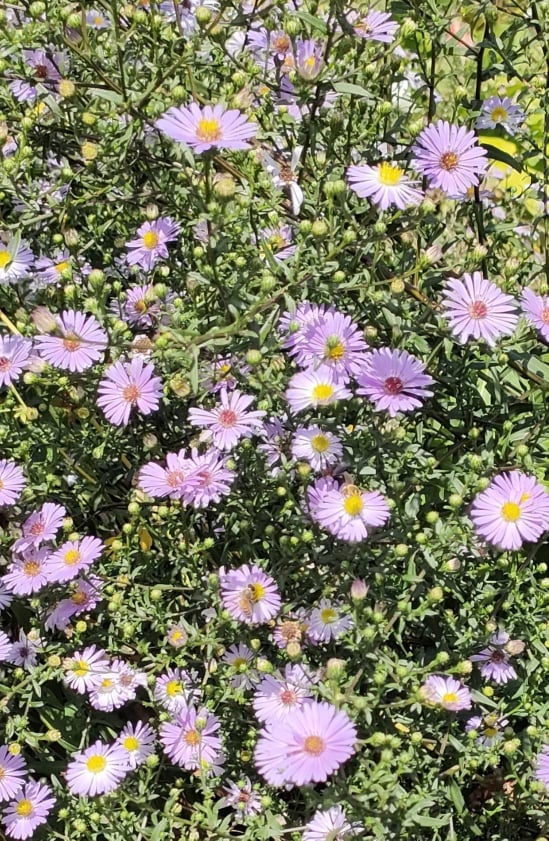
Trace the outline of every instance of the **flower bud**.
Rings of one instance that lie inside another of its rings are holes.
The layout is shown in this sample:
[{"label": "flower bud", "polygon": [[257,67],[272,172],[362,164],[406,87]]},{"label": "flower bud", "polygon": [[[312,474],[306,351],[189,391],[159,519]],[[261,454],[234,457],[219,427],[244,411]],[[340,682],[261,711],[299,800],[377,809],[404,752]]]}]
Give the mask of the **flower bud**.
[{"label": "flower bud", "polygon": [[351,598],[355,601],[361,601],[365,599],[368,593],[369,588],[367,583],[362,579],[357,578],[353,581],[351,586],[350,591]]}]

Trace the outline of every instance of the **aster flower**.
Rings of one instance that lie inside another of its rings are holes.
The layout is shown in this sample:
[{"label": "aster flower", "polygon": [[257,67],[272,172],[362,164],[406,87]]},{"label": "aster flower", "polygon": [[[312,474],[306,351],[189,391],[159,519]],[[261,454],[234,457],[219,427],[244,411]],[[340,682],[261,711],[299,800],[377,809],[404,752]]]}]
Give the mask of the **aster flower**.
[{"label": "aster flower", "polygon": [[463,344],[470,337],[476,340],[483,339],[489,346],[494,346],[498,338],[504,335],[512,335],[518,320],[515,298],[504,293],[493,283],[484,278],[480,272],[474,272],[473,275],[464,274],[462,278],[449,280],[445,288],[445,296],[442,301],[443,310],[453,334]]},{"label": "aster flower", "polygon": [[290,665],[286,667],[284,676],[267,675],[261,681],[254,694],[253,703],[254,712],[259,720],[269,722],[276,720],[284,720],[312,699],[311,682],[301,667]]},{"label": "aster flower", "polygon": [[246,117],[237,109],[225,111],[222,105],[207,106],[199,107],[196,102],[184,107],[172,107],[155,124],[157,128],[176,141],[182,142],[191,147],[195,152],[200,153],[215,149],[245,150],[250,148],[249,140],[257,133],[257,125],[248,121]]},{"label": "aster flower", "polygon": [[116,682],[124,701],[125,702],[134,700],[137,694],[138,688],[147,686],[147,674],[143,671],[136,669],[132,665],[121,659],[115,657],[110,666],[110,671]]},{"label": "aster flower", "polygon": [[471,517],[476,531],[490,543],[501,549],[519,550],[524,541],[537,541],[549,527],[549,495],[535,478],[517,471],[512,471],[495,477],[490,486],[476,497],[471,508]]},{"label": "aster flower", "polygon": [[14,552],[21,553],[31,548],[37,548],[41,543],[53,540],[61,527],[67,512],[63,506],[53,503],[45,503],[40,509],[32,513],[25,521],[22,526],[22,537],[15,541],[12,548]]},{"label": "aster flower", "polygon": [[300,77],[308,81],[316,79],[322,70],[324,65],[324,44],[310,39],[297,39],[296,44],[296,58],[295,67]]},{"label": "aster flower", "polygon": [[402,210],[408,206],[417,205],[422,201],[423,195],[417,187],[419,182],[410,180],[403,169],[393,162],[384,162],[374,166],[364,164],[350,166],[347,170],[347,179],[352,190],[361,198],[369,198],[384,211],[393,205]]},{"label": "aster flower", "polygon": [[339,462],[343,453],[343,449],[340,439],[329,431],[324,431],[316,425],[308,427],[298,427],[294,434],[291,447],[292,454],[294,458],[307,461],[314,471],[322,471]]},{"label": "aster flower", "polygon": [[8,837],[16,839],[27,839],[33,835],[37,827],[47,822],[48,816],[56,801],[49,786],[35,781],[30,781],[19,790],[14,798],[3,811],[2,822]]},{"label": "aster flower", "polygon": [[224,797],[220,800],[220,808],[232,807],[236,811],[238,815],[248,816],[260,813],[263,809],[260,796],[257,792],[253,790],[250,778],[246,777],[236,783],[230,780],[228,781],[223,790],[225,793]]},{"label": "aster flower", "polygon": [[31,548],[24,551],[23,557],[15,557],[8,567],[7,571],[1,578],[3,586],[10,592],[16,595],[25,596],[38,592],[53,581],[48,568],[49,550],[45,548]]},{"label": "aster flower", "polygon": [[72,275],[73,262],[69,251],[66,249],[57,253],[53,258],[44,256],[37,259],[34,266],[35,280],[38,288],[51,284],[61,283],[65,277]]},{"label": "aster flower", "polygon": [[9,800],[23,787],[23,779],[27,774],[26,764],[22,756],[18,755],[13,755],[5,745],[0,745],[0,801]]},{"label": "aster flower", "polygon": [[482,677],[488,680],[492,680],[498,684],[504,684],[517,678],[517,673],[511,664],[509,655],[505,649],[506,644],[509,642],[509,636],[505,631],[501,631],[491,636],[489,646],[478,653],[470,657],[470,661],[482,664],[480,668],[480,672]]},{"label": "aster flower", "polygon": [[88,574],[87,580],[79,579],[72,582],[74,589],[73,593],[67,598],[61,600],[48,614],[45,625],[48,630],[56,629],[61,630],[67,627],[72,617],[93,609],[102,598],[101,592],[102,582],[98,577]]},{"label": "aster flower", "polygon": [[264,228],[259,231],[259,241],[270,253],[275,261],[280,263],[294,256],[297,249],[293,242],[293,230],[291,226],[281,224],[276,227],[272,227]]},{"label": "aster flower", "polygon": [[126,691],[120,684],[117,678],[117,674],[113,670],[113,665],[110,664],[107,669],[101,676],[101,680],[89,690],[89,703],[95,709],[110,712],[123,706],[128,699]]},{"label": "aster flower", "polygon": [[220,404],[212,410],[206,410],[199,408],[190,408],[188,418],[191,425],[208,428],[208,436],[215,447],[221,450],[229,450],[235,447],[241,438],[250,438],[262,425],[262,419],[265,415],[265,411],[247,411],[254,398],[235,390],[228,393],[224,388],[220,393]]},{"label": "aster flower", "polygon": [[183,648],[186,644],[188,640],[188,633],[183,625],[178,624],[170,628],[167,634],[167,642],[175,649]]},{"label": "aster flower", "polygon": [[459,681],[447,675],[430,675],[422,686],[420,690],[425,700],[432,704],[437,705],[448,711],[456,712],[465,709],[470,709],[472,704],[470,690]]},{"label": "aster flower", "polygon": [[86,24],[93,29],[101,30],[103,29],[110,28],[110,20],[105,16],[101,10],[96,9],[92,9],[86,13]]},{"label": "aster flower", "polygon": [[211,448],[204,453],[200,454],[194,448],[189,459],[190,465],[188,479],[185,484],[184,501],[197,509],[209,507],[212,503],[217,503],[223,497],[229,494],[231,486],[236,476],[235,472],[226,466],[226,460],[215,449]]},{"label": "aster flower", "polygon": [[294,375],[289,382],[285,395],[285,399],[289,403],[291,411],[295,413],[310,408],[316,408],[331,405],[341,399],[348,399],[353,395],[343,384],[332,369],[325,365],[315,368],[310,368]]},{"label": "aster flower", "polygon": [[358,833],[361,829],[361,825],[357,823],[351,823],[347,820],[345,812],[341,806],[335,806],[325,810],[317,810],[312,818],[306,825],[302,841],[345,841]]},{"label": "aster flower", "polygon": [[351,24],[356,35],[366,40],[390,43],[394,40],[398,26],[397,22],[392,19],[389,13],[371,10],[364,16],[360,16],[356,13],[353,13],[348,16],[348,20]]},{"label": "aster flower", "polygon": [[309,702],[285,720],[269,722],[260,733],[254,756],[257,769],[272,786],[307,785],[311,783],[324,782],[345,762],[355,753],[356,730],[346,713],[325,702]]},{"label": "aster flower", "polygon": [[22,374],[24,370],[29,368],[32,363],[32,341],[18,336],[4,336],[0,335],[0,386],[4,385],[8,385],[17,380]]},{"label": "aster flower", "polygon": [[487,167],[486,150],[479,146],[474,132],[451,124],[445,121],[439,121],[428,126],[421,132],[412,150],[413,156],[411,165],[417,171],[426,176],[430,187],[440,189],[452,197],[463,197],[469,187],[476,187],[479,183],[479,175],[483,174]]},{"label": "aster flower", "polygon": [[139,720],[135,725],[130,722],[123,729],[120,733],[116,741],[125,752],[127,760],[128,767],[134,769],[141,765],[146,761],[147,757],[154,753],[155,732],[149,725]]},{"label": "aster flower", "polygon": [[235,674],[230,677],[229,682],[231,686],[236,689],[252,689],[259,680],[259,672],[255,669],[251,669],[250,665],[253,661],[255,657],[254,653],[249,647],[242,643],[230,646],[220,659],[225,663],[233,667]]},{"label": "aster flower", "polygon": [[287,422],[287,417],[285,414],[282,419],[276,418],[271,418],[263,423],[262,442],[257,445],[257,450],[263,454],[272,476],[277,476],[281,471],[281,463],[285,458],[285,452],[289,439],[290,434],[283,423]]},{"label": "aster flower", "polygon": [[16,462],[11,460],[0,459],[0,506],[10,506],[15,504],[26,484],[26,480],[22,470]]},{"label": "aster flower", "polygon": [[145,364],[141,358],[135,358],[128,362],[119,361],[108,367],[99,385],[97,403],[103,410],[108,421],[117,426],[124,426],[128,424],[132,409],[135,405],[141,414],[148,415],[158,409],[162,392],[162,380],[154,375],[154,368],[152,364]]},{"label": "aster flower", "polygon": [[13,641],[10,657],[10,662],[18,666],[28,669],[32,669],[36,665],[38,652],[42,650],[43,645],[42,640],[37,631],[33,630],[26,634],[24,630],[20,628],[18,640]]},{"label": "aster flower", "polygon": [[271,177],[273,185],[280,190],[285,190],[289,192],[292,208],[292,213],[296,216],[299,214],[304,198],[303,190],[299,184],[296,172],[299,165],[302,151],[302,147],[298,146],[292,152],[290,160],[277,161],[264,150],[259,153],[261,162],[267,172]]},{"label": "aster flower", "polygon": [[289,352],[293,356],[297,356],[300,350],[306,343],[306,339],[307,329],[312,325],[322,322],[327,314],[336,312],[335,308],[322,305],[318,305],[305,301],[298,305],[294,312],[285,312],[281,317],[278,324],[278,329],[282,337],[282,347]]},{"label": "aster flower", "polygon": [[424,399],[434,393],[428,388],[435,382],[430,376],[424,373],[425,365],[419,360],[405,351],[393,350],[389,348],[380,348],[367,355],[364,363],[356,377],[359,387],[356,393],[365,395],[373,401],[378,411],[387,411],[392,418],[399,412],[408,412],[420,407]]},{"label": "aster flower", "polygon": [[481,746],[490,748],[503,739],[503,734],[502,732],[509,723],[507,719],[500,719],[497,714],[492,713],[484,716],[474,716],[468,719],[465,726],[466,732],[477,731],[479,735],[476,740],[476,743]]},{"label": "aster flower", "polygon": [[12,651],[12,643],[10,639],[6,633],[0,630],[0,662],[10,662]]},{"label": "aster flower", "polygon": [[365,358],[365,352],[368,346],[363,337],[362,333],[349,316],[336,311],[329,311],[319,317],[304,330],[304,341],[295,349],[289,351],[299,365],[306,368],[328,367],[332,371],[340,381],[346,381],[354,370],[361,365]]},{"label": "aster flower", "polygon": [[324,477],[317,480],[307,491],[309,511],[312,519],[339,539],[351,542],[358,542],[366,539],[371,528],[381,526],[389,519],[390,513],[386,501],[379,492],[367,492],[350,483],[341,484],[331,477]]},{"label": "aster flower", "polygon": [[110,745],[97,740],[92,746],[75,754],[72,760],[68,765],[65,774],[67,784],[71,793],[80,796],[93,796],[106,793],[115,790],[126,775],[128,768],[126,752],[117,743]]},{"label": "aster flower", "polygon": [[118,317],[126,321],[131,325],[139,326],[144,328],[154,326],[160,318],[161,312],[161,302],[156,293],[153,284],[146,284],[131,287],[125,291],[125,299],[123,302],[115,301],[111,304],[111,309],[116,313]]},{"label": "aster flower", "polygon": [[523,290],[521,300],[522,310],[527,319],[539,332],[544,340],[549,343],[549,296],[536,295],[532,289],[527,288]]},{"label": "aster flower", "polygon": [[161,724],[159,732],[160,740],[166,753],[173,763],[189,770],[200,768],[205,763],[214,763],[218,760],[221,747],[221,740],[218,734],[220,724],[218,718],[203,707],[197,711],[192,705],[181,709],[172,722]]},{"label": "aster flower", "polygon": [[34,78],[30,80],[16,80],[10,83],[9,88],[16,99],[21,102],[31,102],[35,100],[41,87],[43,91],[56,91],[57,84],[61,78],[61,70],[65,68],[67,61],[65,54],[52,49],[47,52],[42,49],[38,50],[24,50],[23,54],[26,64],[32,69]]},{"label": "aster flower", "polygon": [[196,17],[196,12],[199,7],[204,7],[208,9],[212,12],[216,12],[220,9],[218,0],[174,0],[163,0],[159,6],[159,10],[167,20],[177,22],[180,31],[184,38],[190,38],[198,30],[198,23]]},{"label": "aster flower", "polygon": [[332,604],[328,599],[322,599],[317,607],[313,609],[310,615],[307,631],[308,635],[313,641],[318,643],[322,642],[325,643],[338,638],[352,627],[354,623],[352,617],[341,612],[340,606]]},{"label": "aster flower", "polygon": [[99,686],[105,673],[109,668],[109,662],[105,651],[92,644],[81,651],[77,651],[63,661],[64,675],[64,680],[66,684],[80,694],[84,694]]},{"label": "aster flower", "polygon": [[100,360],[108,344],[108,336],[95,318],[73,310],[69,310],[62,313],[57,320],[57,325],[60,335],[46,335],[38,336],[36,340],[36,349],[41,356],[53,366],[73,372],[82,372]]},{"label": "aster flower", "polygon": [[279,648],[287,650],[289,645],[297,645],[299,648],[307,638],[309,623],[309,617],[307,613],[303,608],[293,613],[288,615],[278,621],[273,632],[273,641]]},{"label": "aster flower", "polygon": [[514,135],[525,119],[525,115],[521,108],[514,103],[509,97],[501,97],[495,96],[483,101],[481,108],[481,112],[476,121],[476,127],[482,129],[495,129],[500,127],[507,131],[510,135]]},{"label": "aster flower", "polygon": [[536,780],[542,782],[549,790],[549,745],[544,745],[540,753],[537,757],[534,776]]},{"label": "aster flower", "polygon": [[158,261],[168,257],[168,244],[176,240],[180,231],[180,226],[170,217],[160,217],[155,220],[145,222],[138,228],[136,238],[125,244],[129,251],[126,257],[127,263],[131,266],[137,265],[146,271],[151,271]]},{"label": "aster flower", "polygon": [[196,675],[180,669],[177,668],[173,669],[168,669],[166,673],[157,677],[154,689],[154,698],[167,710],[173,714],[177,714],[182,710],[187,708],[193,701],[197,701],[201,697],[201,692],[197,687]]},{"label": "aster flower", "polygon": [[11,604],[13,600],[13,596],[11,592],[4,586],[0,579],[0,610],[3,610]]},{"label": "aster flower", "polygon": [[185,450],[181,450],[177,453],[168,453],[166,457],[166,468],[155,462],[149,462],[140,469],[138,479],[138,487],[151,497],[160,498],[168,496],[173,499],[183,498],[188,492],[190,485],[188,476],[190,471],[194,467],[194,463],[187,457]]},{"label": "aster flower", "polygon": [[66,542],[54,552],[50,556],[47,563],[47,570],[51,581],[62,582],[69,581],[90,567],[100,556],[104,547],[102,541],[95,537],[87,536],[80,540]]},{"label": "aster flower", "polygon": [[28,276],[34,261],[34,256],[32,252],[25,241],[21,241],[19,235],[7,238],[7,242],[0,239],[0,285],[16,282]]},{"label": "aster flower", "polygon": [[226,572],[224,567],[220,567],[219,574],[221,597],[224,608],[229,611],[232,617],[247,624],[261,624],[267,622],[277,614],[280,608],[281,600],[277,586],[274,580],[255,565],[244,565],[239,568]]}]

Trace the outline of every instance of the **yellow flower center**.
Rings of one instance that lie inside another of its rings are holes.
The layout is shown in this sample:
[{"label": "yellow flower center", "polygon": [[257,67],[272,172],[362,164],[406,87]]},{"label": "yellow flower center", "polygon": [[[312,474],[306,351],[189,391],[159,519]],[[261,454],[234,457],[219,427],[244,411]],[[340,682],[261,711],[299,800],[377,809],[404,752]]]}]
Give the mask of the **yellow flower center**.
[{"label": "yellow flower center", "polygon": [[324,402],[329,400],[332,396],[334,392],[334,389],[332,385],[325,383],[319,383],[313,388],[312,393],[312,397],[315,402]]},{"label": "yellow flower center", "polygon": [[264,598],[265,594],[265,588],[262,584],[258,583],[254,583],[249,585],[250,597],[252,601],[257,602]]},{"label": "yellow flower center", "polygon": [[320,736],[314,735],[313,736],[309,736],[305,739],[303,747],[305,752],[312,756],[318,756],[324,752],[325,748],[325,742]]},{"label": "yellow flower center", "polygon": [[77,564],[81,560],[81,556],[80,552],[76,549],[69,549],[64,555],[63,559],[65,564],[71,566]]},{"label": "yellow flower center", "polygon": [[166,693],[169,697],[173,697],[182,693],[183,689],[181,682],[176,680],[170,680],[166,685]]},{"label": "yellow flower center", "polygon": [[245,658],[241,657],[236,657],[232,664],[233,665],[235,669],[239,670],[243,667],[247,665],[247,662]]},{"label": "yellow flower center", "polygon": [[328,438],[324,435],[319,433],[311,439],[311,445],[314,450],[319,453],[325,452],[329,447],[329,442]]},{"label": "yellow flower center", "polygon": [[311,55],[304,60],[303,64],[308,68],[312,69],[315,65],[316,59],[314,55]]},{"label": "yellow flower center", "polygon": [[345,354],[345,347],[342,341],[336,336],[330,336],[326,343],[324,355],[326,359],[334,360],[338,360],[343,358]]},{"label": "yellow flower center", "polygon": [[442,697],[441,702],[444,706],[444,704],[456,704],[459,700],[458,695],[454,692],[446,692]]},{"label": "yellow flower center", "polygon": [[70,263],[67,261],[62,261],[54,266],[55,269],[58,274],[62,274],[65,271],[70,268]]},{"label": "yellow flower center", "polygon": [[102,680],[100,687],[102,689],[108,689],[112,687],[113,686],[113,682],[110,678],[106,678]]},{"label": "yellow flower center", "polygon": [[134,736],[126,736],[123,741],[122,744],[125,749],[129,751],[136,751],[139,747],[139,743],[138,739]]},{"label": "yellow flower center", "polygon": [[199,733],[195,730],[191,730],[184,734],[184,740],[188,745],[193,746],[197,746],[200,742],[200,737]]},{"label": "yellow flower center", "polygon": [[16,811],[17,815],[21,817],[29,817],[32,813],[34,808],[32,802],[27,799],[23,799],[17,804]]},{"label": "yellow flower center", "polygon": [[403,169],[393,164],[386,162],[382,162],[378,168],[378,182],[384,186],[394,186],[399,183],[404,173]]},{"label": "yellow flower center", "polygon": [[200,141],[213,143],[219,141],[222,136],[222,129],[218,119],[206,119],[204,118],[199,120],[196,131],[196,136]]},{"label": "yellow flower center", "polygon": [[343,505],[344,511],[350,516],[354,517],[360,515],[363,509],[364,505],[361,495],[360,489],[353,485],[350,485],[343,489],[344,500]]},{"label": "yellow flower center", "polygon": [[503,106],[499,105],[494,108],[491,112],[491,117],[493,121],[497,123],[499,122],[503,122],[507,119],[508,115],[507,110]]},{"label": "yellow flower center", "polygon": [[331,624],[336,621],[337,617],[336,611],[331,608],[325,608],[320,611],[320,615],[321,619],[324,624]]},{"label": "yellow flower center", "polygon": [[86,763],[86,767],[88,771],[95,774],[104,771],[107,765],[107,762],[103,755],[95,754],[88,758]]},{"label": "yellow flower center", "polygon": [[85,661],[79,660],[75,662],[75,666],[72,671],[77,676],[83,676],[90,672],[89,664]]},{"label": "yellow flower center", "polygon": [[85,592],[81,590],[77,590],[71,597],[71,601],[76,605],[80,605],[85,604],[87,600],[87,596]]},{"label": "yellow flower center", "polygon": [[181,641],[184,637],[184,633],[180,630],[173,630],[171,633],[170,638],[172,642],[177,642]]},{"label": "yellow flower center", "polygon": [[41,568],[40,564],[35,561],[26,561],[23,566],[23,570],[25,574],[32,577],[38,574]]},{"label": "yellow flower center", "polygon": [[146,248],[151,249],[155,248],[157,246],[159,239],[158,235],[153,231],[147,231],[143,236],[143,244]]},{"label": "yellow flower center", "polygon": [[502,506],[501,511],[501,515],[503,519],[507,522],[516,522],[521,516],[521,510],[519,505],[513,502],[507,502]]},{"label": "yellow flower center", "polygon": [[483,732],[483,735],[488,738],[494,738],[498,733],[498,732],[497,728],[491,727],[486,727]]},{"label": "yellow flower center", "polygon": [[284,238],[281,234],[273,234],[270,238],[267,244],[270,246],[271,250],[277,252],[281,250],[286,246],[286,242]]},{"label": "yellow flower center", "polygon": [[4,268],[11,262],[12,258],[11,254],[6,250],[0,250],[0,268]]}]

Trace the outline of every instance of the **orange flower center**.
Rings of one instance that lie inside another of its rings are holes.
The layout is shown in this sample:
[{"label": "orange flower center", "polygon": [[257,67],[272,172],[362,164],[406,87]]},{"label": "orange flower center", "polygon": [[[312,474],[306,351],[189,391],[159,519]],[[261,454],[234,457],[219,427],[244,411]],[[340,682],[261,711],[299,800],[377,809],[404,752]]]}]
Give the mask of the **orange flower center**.
[{"label": "orange flower center", "polygon": [[200,742],[200,737],[199,733],[195,730],[191,730],[185,733],[183,738],[186,743],[191,746],[197,746]]},{"label": "orange flower center", "polygon": [[25,574],[32,577],[37,575],[40,572],[41,566],[38,562],[34,561],[26,561],[23,566],[23,570]]},{"label": "orange flower center", "polygon": [[441,156],[439,161],[441,168],[449,172],[453,171],[457,168],[459,161],[459,155],[454,152],[444,152]]},{"label": "orange flower center", "polygon": [[319,756],[324,752],[325,748],[325,743],[321,736],[313,735],[309,736],[305,739],[303,747],[305,752],[311,756]]},{"label": "orange flower center", "polygon": [[122,393],[123,399],[130,403],[134,404],[140,396],[140,392],[138,386],[135,384],[130,384],[124,388]]}]

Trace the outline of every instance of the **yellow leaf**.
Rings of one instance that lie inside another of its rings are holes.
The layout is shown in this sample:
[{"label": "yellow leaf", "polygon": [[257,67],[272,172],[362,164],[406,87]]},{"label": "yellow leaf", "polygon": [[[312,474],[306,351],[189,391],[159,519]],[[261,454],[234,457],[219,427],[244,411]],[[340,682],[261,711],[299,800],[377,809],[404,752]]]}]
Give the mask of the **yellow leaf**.
[{"label": "yellow leaf", "polygon": [[148,531],[144,528],[140,528],[138,532],[139,544],[141,551],[149,551],[153,543],[152,538]]}]

